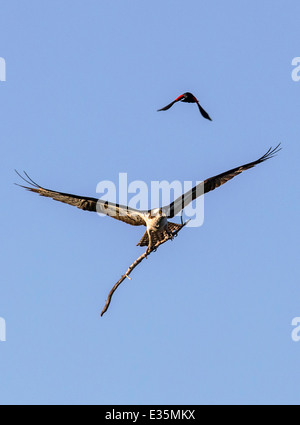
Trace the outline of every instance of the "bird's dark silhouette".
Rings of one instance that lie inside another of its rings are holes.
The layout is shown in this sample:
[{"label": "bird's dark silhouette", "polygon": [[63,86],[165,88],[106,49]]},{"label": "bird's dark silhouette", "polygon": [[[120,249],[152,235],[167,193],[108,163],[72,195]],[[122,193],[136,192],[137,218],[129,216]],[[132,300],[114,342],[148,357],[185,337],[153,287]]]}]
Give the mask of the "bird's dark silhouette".
[{"label": "bird's dark silhouette", "polygon": [[202,107],[197,99],[192,93],[188,92],[185,93],[177,97],[176,99],[166,106],[158,110],[159,111],[165,111],[172,107],[174,103],[178,102],[178,101],[190,103],[196,103],[202,116],[207,119],[211,121],[212,121],[211,117],[209,115]]}]

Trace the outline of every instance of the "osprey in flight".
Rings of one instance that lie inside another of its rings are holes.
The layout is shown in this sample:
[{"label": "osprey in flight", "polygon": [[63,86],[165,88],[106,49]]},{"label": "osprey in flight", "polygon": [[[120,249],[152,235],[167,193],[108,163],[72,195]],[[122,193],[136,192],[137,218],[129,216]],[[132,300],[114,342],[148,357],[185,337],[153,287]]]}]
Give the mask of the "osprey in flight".
[{"label": "osprey in flight", "polygon": [[159,111],[163,111],[167,110],[173,106],[173,104],[179,101],[190,103],[197,103],[199,110],[202,116],[207,119],[211,121],[213,121],[212,120],[206,111],[202,108],[197,99],[192,93],[188,92],[187,92],[176,98],[176,99],[166,106],[158,110]]},{"label": "osprey in flight", "polygon": [[237,167],[210,178],[200,183],[184,194],[179,197],[169,205],[164,207],[150,210],[138,210],[130,207],[112,203],[95,198],[76,195],[50,190],[42,187],[35,182],[24,172],[26,178],[17,173],[29,186],[18,185],[28,190],[37,193],[42,196],[49,197],[55,200],[75,206],[83,210],[101,213],[135,226],[146,225],[146,231],[137,245],[143,246],[147,246],[146,252],[150,253],[152,249],[167,237],[172,238],[174,234],[183,225],[167,221],[182,211],[185,207],[199,196],[215,189],[244,171],[253,167],[271,158],[281,149],[278,144],[274,149],[270,148],[262,157],[252,162]]}]

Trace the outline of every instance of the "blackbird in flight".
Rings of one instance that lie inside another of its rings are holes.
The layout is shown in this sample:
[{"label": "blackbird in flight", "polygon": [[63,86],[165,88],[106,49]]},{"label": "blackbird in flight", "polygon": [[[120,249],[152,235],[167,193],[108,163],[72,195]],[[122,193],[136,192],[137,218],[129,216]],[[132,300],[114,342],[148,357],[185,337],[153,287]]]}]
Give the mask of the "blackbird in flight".
[{"label": "blackbird in flight", "polygon": [[172,107],[173,104],[179,101],[190,103],[197,103],[197,105],[202,116],[207,119],[211,121],[213,121],[212,120],[206,111],[202,108],[197,99],[192,93],[188,92],[186,92],[178,97],[172,102],[166,106],[158,110],[159,111],[163,111],[167,110]]}]

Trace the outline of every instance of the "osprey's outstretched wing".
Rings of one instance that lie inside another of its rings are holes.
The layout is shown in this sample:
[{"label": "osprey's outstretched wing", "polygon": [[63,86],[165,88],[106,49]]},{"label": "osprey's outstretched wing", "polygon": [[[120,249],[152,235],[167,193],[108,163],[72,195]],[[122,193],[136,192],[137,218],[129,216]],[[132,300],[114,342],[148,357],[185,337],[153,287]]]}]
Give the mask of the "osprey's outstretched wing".
[{"label": "osprey's outstretched wing", "polygon": [[198,197],[210,191],[211,191],[225,183],[244,171],[249,169],[271,158],[281,150],[279,143],[274,149],[270,148],[264,155],[257,160],[240,166],[227,171],[213,177],[209,178],[202,182],[197,185],[189,191],[179,197],[169,205],[162,208],[164,213],[170,218],[174,217],[190,203]]},{"label": "osprey's outstretched wing", "polygon": [[39,185],[30,178],[26,172],[24,172],[26,178],[24,177],[15,170],[16,172],[29,186],[17,185],[45,197],[49,197],[53,199],[76,207],[83,210],[101,213],[135,226],[146,225],[145,221],[143,217],[143,212],[135,209],[95,198],[75,195],[67,193],[59,192],[47,189]]}]

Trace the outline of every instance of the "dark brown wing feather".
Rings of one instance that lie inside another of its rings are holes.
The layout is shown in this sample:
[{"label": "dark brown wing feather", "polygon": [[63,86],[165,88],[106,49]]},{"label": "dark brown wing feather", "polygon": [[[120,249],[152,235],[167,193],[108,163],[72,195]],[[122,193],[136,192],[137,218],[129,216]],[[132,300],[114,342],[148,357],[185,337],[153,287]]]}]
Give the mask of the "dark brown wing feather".
[{"label": "dark brown wing feather", "polygon": [[203,194],[213,190],[218,187],[230,180],[244,171],[249,169],[271,158],[281,150],[279,143],[274,149],[270,148],[264,155],[257,160],[232,169],[220,174],[213,177],[209,178],[204,181],[200,183],[189,191],[179,197],[168,206],[163,207],[163,211],[169,219],[176,215],[191,202]]},{"label": "dark brown wing feather", "polygon": [[197,104],[200,112],[203,117],[211,121],[212,121],[212,120],[207,112],[203,109],[199,103],[198,101]]},{"label": "dark brown wing feather", "polygon": [[181,95],[173,101],[171,103],[164,107],[158,110],[159,111],[163,111],[167,110],[173,106],[173,104],[177,102],[182,100],[184,96],[182,95]]},{"label": "dark brown wing feather", "polygon": [[142,225],[146,225],[145,221],[143,218],[143,212],[141,212],[132,208],[100,200],[96,198],[80,196],[51,190],[44,188],[39,185],[30,178],[26,172],[23,172],[27,178],[25,178],[15,170],[18,175],[28,184],[31,185],[30,187],[17,184],[29,191],[37,193],[42,196],[51,198],[54,200],[71,205],[83,210],[101,213],[135,226]]}]

